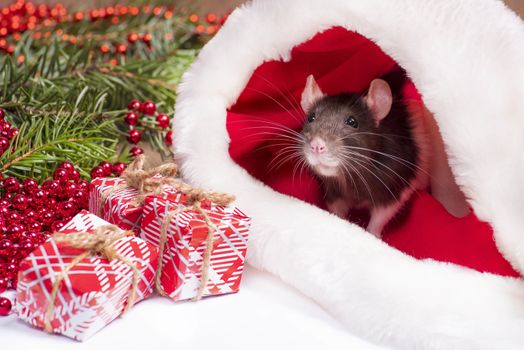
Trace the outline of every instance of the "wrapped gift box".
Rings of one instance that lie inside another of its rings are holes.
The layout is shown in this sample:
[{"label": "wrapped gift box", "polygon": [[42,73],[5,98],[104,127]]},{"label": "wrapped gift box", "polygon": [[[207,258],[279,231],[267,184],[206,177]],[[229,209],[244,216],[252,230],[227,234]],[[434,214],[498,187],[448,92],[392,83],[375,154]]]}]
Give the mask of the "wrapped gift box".
[{"label": "wrapped gift box", "polygon": [[[188,197],[180,193],[174,194],[170,193],[162,196],[148,196],[145,201],[142,225],[141,238],[159,247],[162,227],[170,213],[176,213],[168,225],[160,275],[161,290],[174,300],[184,300],[196,297],[200,285],[208,232],[208,227],[200,212],[185,206]],[[246,254],[249,228],[251,220],[237,208],[219,206],[205,201],[201,207],[211,220],[214,228],[213,243],[209,263],[208,276],[202,296],[206,296],[237,292],[239,290]]]},{"label": "wrapped gift box", "polygon": [[[75,248],[66,243],[51,238],[21,262],[16,295],[16,312],[21,319],[38,328],[44,328],[47,309],[50,302],[50,294],[59,275],[66,276],[58,286],[58,292],[54,302],[54,309],[50,318],[52,331],[81,341],[88,338],[119,316],[125,308],[132,284],[134,268],[119,259],[110,260],[102,256],[88,256],[75,265],[71,264],[74,259],[87,250]],[[154,291],[154,278],[158,260],[158,249],[133,235],[116,240],[111,246],[120,256],[132,262],[139,272],[138,284],[135,290],[135,303],[144,299]],[[60,233],[71,234],[78,232],[90,232],[109,223],[86,211],[82,211],[61,229]],[[68,272],[62,273],[72,266]]]},{"label": "wrapped gift box", "polygon": [[138,190],[132,187],[127,187],[125,179],[118,177],[116,178],[96,178],[92,180],[89,201],[89,211],[95,214],[111,223],[116,225],[125,230],[132,230],[138,235],[140,231],[140,223],[142,216],[143,208],[141,204],[136,202],[139,195]]}]

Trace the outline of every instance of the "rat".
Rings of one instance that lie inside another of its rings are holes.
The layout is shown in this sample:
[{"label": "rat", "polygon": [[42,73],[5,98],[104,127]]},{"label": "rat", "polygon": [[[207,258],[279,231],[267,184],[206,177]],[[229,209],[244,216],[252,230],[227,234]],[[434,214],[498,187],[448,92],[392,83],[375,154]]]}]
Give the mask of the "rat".
[{"label": "rat", "polygon": [[366,230],[379,237],[387,224],[399,211],[411,197],[416,190],[425,188],[428,182],[424,141],[424,126],[400,99],[393,94],[390,84],[385,79],[376,79],[371,82],[366,92],[362,94],[348,93],[333,95],[324,94],[313,76],[309,75],[302,94],[301,105],[306,115],[306,119],[301,132],[302,137],[301,154],[311,170],[321,182],[328,210],[341,218],[347,218],[351,209],[364,208],[370,211],[370,220]]}]

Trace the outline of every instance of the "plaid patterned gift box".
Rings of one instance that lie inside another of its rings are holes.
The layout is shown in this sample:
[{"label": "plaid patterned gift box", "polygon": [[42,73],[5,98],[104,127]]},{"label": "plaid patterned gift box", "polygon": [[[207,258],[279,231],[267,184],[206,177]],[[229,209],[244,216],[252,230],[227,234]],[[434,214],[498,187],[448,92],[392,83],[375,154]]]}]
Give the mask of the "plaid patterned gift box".
[{"label": "plaid patterned gift box", "polygon": [[21,262],[16,295],[16,312],[21,319],[38,328],[42,328],[51,333],[59,333],[80,341],[86,340],[135,304],[150,295],[154,289],[154,278],[158,260],[158,249],[135,236],[131,231],[123,231],[90,213],[82,211],[50,239]]},{"label": "plaid patterned gift box", "polygon": [[198,299],[203,296],[216,295],[235,292],[239,290],[246,254],[249,228],[251,220],[237,208],[220,206],[208,201],[189,203],[186,194],[178,193],[159,196],[148,196],[145,201],[141,237],[148,242],[160,247],[161,262],[157,274],[157,291],[175,300]]},{"label": "plaid patterned gift box", "polygon": [[96,178],[91,181],[91,187],[89,199],[89,211],[114,224],[125,230],[132,230],[138,235],[140,231],[140,222],[142,217],[143,207],[136,200],[140,194],[136,188],[128,186],[125,179],[121,178]]},{"label": "plaid patterned gift box", "polygon": [[92,180],[89,201],[89,211],[117,226],[125,230],[133,230],[137,236],[140,232],[140,225],[142,217],[143,207],[143,200],[148,195],[161,193],[166,191],[170,191],[169,184],[174,182],[174,177],[177,172],[177,166],[173,163],[168,163],[148,170],[144,170],[145,157],[141,155],[134,160],[127,168],[120,178],[96,178]]}]

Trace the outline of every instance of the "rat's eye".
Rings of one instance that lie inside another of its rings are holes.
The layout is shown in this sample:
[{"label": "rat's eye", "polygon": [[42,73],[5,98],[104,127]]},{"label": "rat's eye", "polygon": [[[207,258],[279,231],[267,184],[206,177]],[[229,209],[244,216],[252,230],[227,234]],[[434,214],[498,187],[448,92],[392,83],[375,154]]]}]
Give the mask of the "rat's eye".
[{"label": "rat's eye", "polygon": [[316,117],[315,113],[309,113],[307,119],[309,123],[310,123],[314,121],[315,121]]},{"label": "rat's eye", "polygon": [[351,116],[346,119],[345,124],[353,128],[357,129],[358,127],[358,122],[355,118]]}]

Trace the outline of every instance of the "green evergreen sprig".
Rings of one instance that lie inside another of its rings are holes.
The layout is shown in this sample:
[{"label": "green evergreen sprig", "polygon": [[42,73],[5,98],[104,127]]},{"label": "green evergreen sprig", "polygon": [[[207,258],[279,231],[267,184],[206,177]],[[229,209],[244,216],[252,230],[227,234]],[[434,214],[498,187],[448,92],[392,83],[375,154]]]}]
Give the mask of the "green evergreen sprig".
[{"label": "green evergreen sprig", "polygon": [[[79,46],[61,39],[60,34],[54,34],[45,41],[35,41],[31,31],[24,33],[18,42],[12,56],[6,55],[0,56],[0,107],[6,111],[6,120],[19,129],[19,133],[9,149],[0,156],[0,168],[2,173],[22,178],[30,176],[42,179],[49,178],[58,163],[68,159],[76,165],[83,176],[88,177],[91,169],[103,160],[120,161],[129,159],[125,139],[129,127],[122,122],[130,99],[153,100],[162,113],[173,114],[176,97],[175,89],[185,71],[196,57],[202,42],[194,34],[194,25],[187,22],[187,14],[176,15],[169,19],[148,14],[133,18],[116,26],[101,22],[92,23],[88,21],[64,23],[59,26],[62,32],[81,33],[87,38]],[[141,44],[134,46],[124,55],[118,55],[118,65],[110,64],[108,56],[100,53],[97,33],[123,33],[140,30],[154,27],[150,47]],[[170,153],[163,140],[166,132],[151,125],[146,125],[143,131],[143,138],[164,154]],[[21,55],[25,58],[22,62],[16,59]],[[171,32],[172,40],[166,39]]]}]

